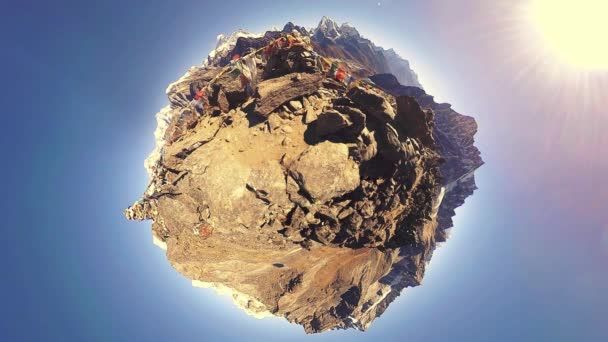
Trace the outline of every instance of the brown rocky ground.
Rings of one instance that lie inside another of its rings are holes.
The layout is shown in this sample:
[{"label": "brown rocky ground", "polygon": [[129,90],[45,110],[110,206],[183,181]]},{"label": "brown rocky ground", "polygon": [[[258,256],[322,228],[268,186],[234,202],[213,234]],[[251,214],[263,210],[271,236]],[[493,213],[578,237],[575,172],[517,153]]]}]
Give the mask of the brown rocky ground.
[{"label": "brown rocky ground", "polygon": [[248,89],[232,70],[235,66],[194,68],[167,90],[171,104],[163,113],[169,118],[151,168],[151,183],[142,198],[124,212],[128,219],[153,219],[152,231],[156,241],[166,248],[168,259],[175,269],[199,285],[227,289],[239,305],[252,314],[273,314],[302,325],[308,333],[350,327],[365,329],[405,287],[419,285],[436,244],[438,211],[444,192],[440,175],[440,156],[434,133],[435,126],[433,109],[421,107],[415,97],[390,95],[372,82],[340,82],[327,72],[311,48],[288,47],[269,56],[254,52],[256,68],[242,73],[250,76]]}]

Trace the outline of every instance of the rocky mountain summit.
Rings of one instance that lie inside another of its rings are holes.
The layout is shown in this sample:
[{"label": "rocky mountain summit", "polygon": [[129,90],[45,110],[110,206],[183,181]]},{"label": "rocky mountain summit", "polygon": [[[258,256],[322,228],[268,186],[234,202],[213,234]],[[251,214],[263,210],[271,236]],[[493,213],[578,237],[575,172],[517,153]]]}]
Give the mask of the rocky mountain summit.
[{"label": "rocky mountain summit", "polygon": [[386,73],[393,74],[402,85],[411,86],[422,88],[417,75],[411,68],[408,61],[402,58],[392,49],[387,50],[377,46],[368,39],[362,37],[354,27],[347,23],[339,25],[329,17],[323,17],[316,28],[308,29],[294,24],[290,22],[285,25],[282,31],[268,31],[263,34],[255,34],[240,29],[229,36],[219,35],[216,49],[211,52],[203,64],[207,66],[224,66],[228,64],[235,53],[241,55],[249,49],[262,47],[278,37],[282,33],[291,33],[294,29],[304,36],[309,36],[316,51],[321,54],[348,62],[351,72],[358,77],[366,77],[376,74]]},{"label": "rocky mountain summit", "polygon": [[339,328],[366,329],[406,287],[419,285],[437,242],[444,241],[455,210],[475,188],[473,172],[483,163],[472,141],[477,127],[473,119],[454,112],[448,104],[438,104],[418,86],[417,78],[407,63],[390,50],[380,49],[347,24],[339,25],[325,16],[316,29],[308,30],[288,22],[282,31],[268,31],[260,36],[242,31],[219,39],[217,47],[201,66],[192,67],[185,75],[166,89],[170,104],[157,114],[156,147],[145,163],[151,178],[143,197],[124,211],[127,219],[152,220],[152,233],[155,243],[166,250],[167,259],[176,270],[193,281],[194,286],[211,287],[231,295],[240,308],[257,317],[276,315],[303,326],[309,334]]}]

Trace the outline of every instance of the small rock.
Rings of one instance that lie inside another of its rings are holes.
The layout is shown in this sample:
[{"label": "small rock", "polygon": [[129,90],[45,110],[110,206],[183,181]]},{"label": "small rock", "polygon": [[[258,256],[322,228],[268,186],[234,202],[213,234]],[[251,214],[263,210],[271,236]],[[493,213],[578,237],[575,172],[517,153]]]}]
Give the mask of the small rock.
[{"label": "small rock", "polygon": [[307,110],[311,105],[311,104],[308,98],[304,97],[302,100],[303,104],[303,108]]},{"label": "small rock", "polygon": [[317,120],[318,116],[318,111],[312,107],[309,107],[306,112],[305,119],[304,117],[304,122],[307,124],[309,124]]},{"label": "small rock", "polygon": [[347,207],[347,208],[340,212],[338,216],[336,217],[340,220],[342,220],[350,215],[354,212],[354,209],[351,207]]},{"label": "small rock", "polygon": [[218,96],[218,102],[220,109],[223,113],[227,113],[229,111],[229,107],[230,105],[227,98],[225,92],[222,90],[224,89],[220,89]]},{"label": "small rock", "polygon": [[360,183],[359,170],[358,166],[353,160],[349,159],[348,147],[344,144],[334,143],[327,141],[311,146],[303,152],[290,168],[290,172],[296,180],[310,196],[314,200],[318,200],[324,202],[349,192],[358,187]]},{"label": "small rock", "polygon": [[291,118],[291,114],[289,112],[283,111],[279,111],[275,114],[278,115],[281,119],[286,120],[290,120]]},{"label": "small rock", "polygon": [[307,213],[305,217],[307,222],[310,224],[319,224],[321,221],[317,218],[315,218],[313,214],[310,212],[308,213]]},{"label": "small rock", "polygon": [[295,112],[300,110],[303,109],[303,106],[301,102],[297,100],[292,100],[294,101],[290,101],[289,104],[290,109]]},{"label": "small rock", "polygon": [[283,120],[276,114],[270,114],[268,118],[268,124],[271,132],[273,132],[281,127],[282,124],[283,126]]}]

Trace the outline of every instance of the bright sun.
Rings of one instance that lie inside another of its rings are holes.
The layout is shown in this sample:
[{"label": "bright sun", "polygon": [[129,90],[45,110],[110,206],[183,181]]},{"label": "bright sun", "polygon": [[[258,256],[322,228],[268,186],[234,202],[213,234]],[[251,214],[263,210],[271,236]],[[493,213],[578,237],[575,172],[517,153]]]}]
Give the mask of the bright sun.
[{"label": "bright sun", "polygon": [[560,61],[580,69],[608,69],[608,0],[531,0],[529,11],[529,17],[533,24],[543,37],[547,46]]}]

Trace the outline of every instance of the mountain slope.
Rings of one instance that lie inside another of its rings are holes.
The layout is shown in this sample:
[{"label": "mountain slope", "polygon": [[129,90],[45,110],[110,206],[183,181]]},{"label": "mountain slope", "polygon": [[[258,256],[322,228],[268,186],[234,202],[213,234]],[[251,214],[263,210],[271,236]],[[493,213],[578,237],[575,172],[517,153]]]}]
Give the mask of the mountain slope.
[{"label": "mountain slope", "polygon": [[[452,110],[449,104],[438,104],[419,87],[401,85],[395,75],[382,73],[398,64],[403,77],[418,80],[405,60],[361,37],[355,28],[347,24],[339,25],[325,16],[316,29],[308,30],[288,22],[282,31],[270,30],[260,36],[241,31],[227,37],[219,36],[218,45],[202,66],[194,66],[166,89],[170,104],[157,113],[156,147],[145,163],[152,179],[142,198],[124,211],[128,219],[151,220],[154,243],[166,250],[167,259],[176,270],[192,280],[193,286],[208,287],[231,296],[242,309],[255,317],[278,316],[303,326],[308,334],[343,328],[367,329],[407,287],[420,285],[427,265],[438,242],[445,241],[454,211],[475,188],[473,173],[483,162],[474,144],[475,120]],[[340,77],[324,64],[324,56],[347,67],[357,76],[370,78],[353,82]]]},{"label": "mountain slope", "polygon": [[453,110],[450,104],[444,103],[436,103],[433,97],[420,88],[401,85],[392,74],[379,74],[371,77],[372,81],[384,90],[396,96],[406,95],[414,97],[423,108],[430,109],[435,113],[435,122],[434,137],[440,147],[440,154],[446,161],[441,165],[442,183],[446,188],[446,192],[439,210],[439,226],[441,231],[452,227],[452,218],[455,214],[455,209],[463,204],[465,199],[472,194],[477,188],[475,184],[474,171],[484,164],[479,151],[474,144],[474,137],[478,128],[474,118],[460,114]]}]

